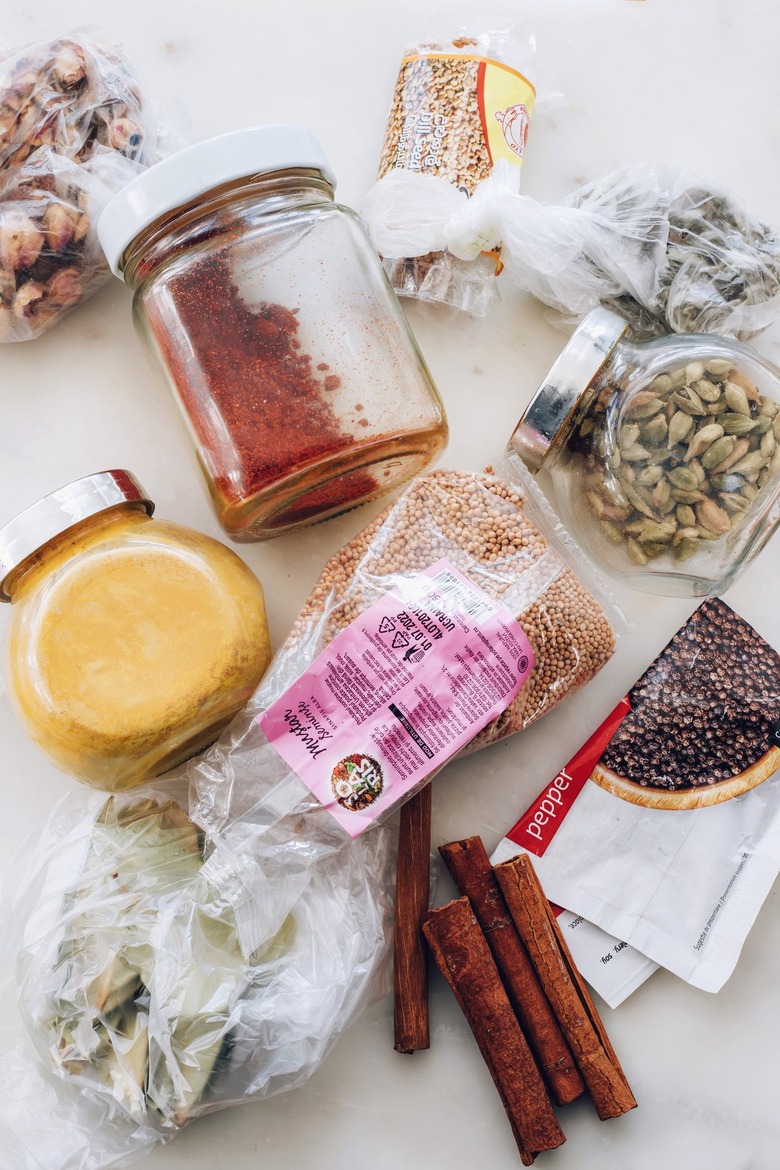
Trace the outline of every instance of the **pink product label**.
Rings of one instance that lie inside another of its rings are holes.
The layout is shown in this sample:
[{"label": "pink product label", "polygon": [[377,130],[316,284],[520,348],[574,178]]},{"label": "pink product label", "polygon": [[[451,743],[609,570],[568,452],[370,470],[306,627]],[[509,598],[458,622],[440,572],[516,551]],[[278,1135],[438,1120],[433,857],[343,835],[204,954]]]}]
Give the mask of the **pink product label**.
[{"label": "pink product label", "polygon": [[374,819],[442,765],[513,701],[535,663],[528,639],[510,612],[467,579],[448,560],[440,560],[423,573],[408,579],[370,607],[335,638],[306,671],[257,721],[274,748],[350,835],[356,838]]}]

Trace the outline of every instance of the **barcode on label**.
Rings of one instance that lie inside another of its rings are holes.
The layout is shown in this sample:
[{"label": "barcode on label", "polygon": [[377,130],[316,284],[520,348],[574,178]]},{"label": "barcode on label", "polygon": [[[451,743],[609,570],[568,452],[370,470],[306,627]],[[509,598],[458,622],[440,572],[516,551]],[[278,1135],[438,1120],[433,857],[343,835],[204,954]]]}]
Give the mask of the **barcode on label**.
[{"label": "barcode on label", "polygon": [[495,612],[495,606],[487,599],[468,587],[445,568],[432,577],[442,595],[451,598],[456,604],[479,624]]}]

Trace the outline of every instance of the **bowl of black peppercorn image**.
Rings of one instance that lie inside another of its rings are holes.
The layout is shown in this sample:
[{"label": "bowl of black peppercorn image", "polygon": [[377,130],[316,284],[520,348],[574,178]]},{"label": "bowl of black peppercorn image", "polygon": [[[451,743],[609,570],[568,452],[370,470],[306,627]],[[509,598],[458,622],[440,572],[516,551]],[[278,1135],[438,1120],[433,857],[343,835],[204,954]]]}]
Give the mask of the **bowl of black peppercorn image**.
[{"label": "bowl of black peppercorn image", "polygon": [[694,809],[737,798],[770,778],[780,767],[780,656],[752,627],[718,598],[704,601],[629,692],[630,709],[592,773],[590,779],[610,793],[632,803],[662,810]]}]

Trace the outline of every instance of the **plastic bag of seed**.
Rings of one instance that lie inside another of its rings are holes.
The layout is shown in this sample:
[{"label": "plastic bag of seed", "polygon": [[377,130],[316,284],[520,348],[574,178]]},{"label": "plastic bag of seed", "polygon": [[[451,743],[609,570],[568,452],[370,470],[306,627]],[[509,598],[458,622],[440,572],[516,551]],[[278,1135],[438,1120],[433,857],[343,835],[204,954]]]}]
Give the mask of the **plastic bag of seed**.
[{"label": "plastic bag of seed", "polygon": [[528,199],[504,197],[500,214],[502,249],[508,282],[530,292],[572,323],[600,304],[622,314],[639,340],[676,333],[710,333],[748,340],[780,318],[780,235],[776,229],[748,212],[732,193],[673,168],[639,164],[611,173],[574,191],[561,207],[531,207]]},{"label": "plastic bag of seed", "polygon": [[[420,43],[408,49],[402,60],[385,134],[378,173],[378,182],[370,196],[368,215],[373,226],[392,221],[413,230],[420,215],[415,185],[404,186],[403,176],[429,176],[440,180],[439,188],[470,197],[490,173],[495,162],[502,159],[510,165],[513,185],[517,188],[536,100],[536,89],[529,77],[535,75],[535,40],[517,27],[507,30],[464,33],[449,40]],[[499,252],[492,247],[463,260],[440,239],[422,255],[413,245],[405,254],[403,233],[396,233],[395,247],[383,257],[390,281],[399,295],[444,303],[480,316],[488,312],[498,299],[495,277],[500,268]]]},{"label": "plastic bag of seed", "polygon": [[[196,820],[242,845],[249,840],[326,842],[358,835],[418,790],[452,757],[495,743],[533,723],[578,687],[588,682],[612,656],[621,616],[598,582],[591,582],[582,554],[563,532],[529,478],[514,465],[497,475],[438,470],[414,480],[405,492],[329,562],[254,698],[217,744],[190,768]],[[275,873],[269,872],[268,898],[279,897]]]},{"label": "plastic bag of seed", "polygon": [[[660,172],[662,196],[659,211],[668,222],[667,246],[659,268],[657,298],[648,302],[634,296],[630,288],[613,302],[627,311],[637,336],[657,336],[669,331],[684,333],[717,333],[748,340],[780,318],[780,234],[777,229],[748,211],[731,192],[682,172]],[[596,195],[593,185],[580,191],[572,200],[573,205],[586,207]],[[609,187],[614,184],[615,176],[602,181],[600,198],[610,198]],[[645,168],[634,168],[624,174],[636,183]]]},{"label": "plastic bag of seed", "polygon": [[80,30],[49,42],[40,42],[0,54],[0,341],[30,340],[41,334],[99,286],[109,274],[93,227],[102,209],[115,192],[138,173],[139,168],[157,161],[163,154],[161,137],[123,51],[98,33]]}]

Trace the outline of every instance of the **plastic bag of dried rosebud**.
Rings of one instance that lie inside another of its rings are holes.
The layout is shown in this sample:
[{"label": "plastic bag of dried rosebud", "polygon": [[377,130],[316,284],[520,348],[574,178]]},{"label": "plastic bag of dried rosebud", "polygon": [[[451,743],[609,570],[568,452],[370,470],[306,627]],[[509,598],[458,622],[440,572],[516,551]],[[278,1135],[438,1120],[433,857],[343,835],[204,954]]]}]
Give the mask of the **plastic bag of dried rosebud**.
[{"label": "plastic bag of dried rosebud", "polygon": [[80,165],[42,146],[21,167],[11,172],[0,199],[0,341],[28,340],[40,335],[69,310],[92,294],[105,281],[108,271],[94,228],[99,212],[117,187],[138,172],[137,164],[115,158],[114,151],[105,151]]},{"label": "plastic bag of dried rosebud", "polygon": [[109,274],[96,238],[95,225],[104,205],[119,188],[167,152],[152,109],[142,96],[132,69],[122,50],[95,31],[77,31],[50,42],[40,42],[0,54],[0,342],[35,339],[99,286]]},{"label": "plastic bag of dried rosebud", "polygon": [[[561,97],[537,60],[535,37],[519,25],[508,29],[461,33],[449,39],[415,44],[404,53],[388,118],[375,188],[370,193],[366,210],[370,230],[387,245],[389,238],[382,228],[391,225],[396,229],[388,250],[380,248],[391,284],[399,295],[448,305],[483,317],[500,299],[496,277],[501,270],[500,251],[493,241],[464,258],[440,230],[424,249],[417,248],[415,228],[429,217],[429,209],[418,202],[419,186],[402,182],[406,176],[436,178],[447,219],[453,196],[456,208],[463,198],[471,198],[499,159],[507,163],[512,190],[519,190],[520,174],[534,112],[542,101],[550,105]],[[433,219],[442,218],[434,208]]]}]

